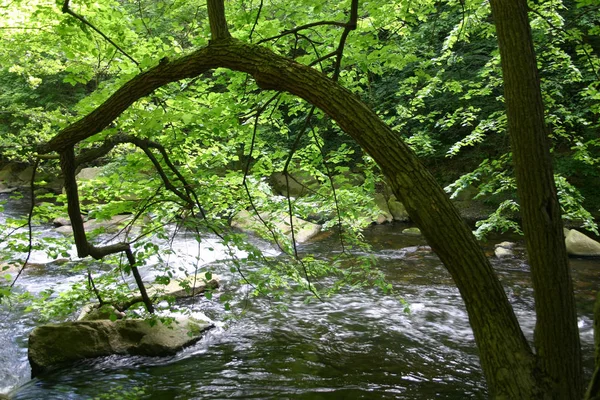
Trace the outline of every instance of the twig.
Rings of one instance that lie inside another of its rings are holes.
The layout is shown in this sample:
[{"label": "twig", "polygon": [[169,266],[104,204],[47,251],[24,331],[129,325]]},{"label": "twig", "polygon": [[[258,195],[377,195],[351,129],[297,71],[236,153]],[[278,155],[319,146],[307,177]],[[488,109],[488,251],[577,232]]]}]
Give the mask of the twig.
[{"label": "twig", "polygon": [[347,24],[342,22],[332,21],[317,21],[319,22],[314,22],[303,25],[287,30],[285,30],[279,34],[271,37],[260,40],[255,44],[261,44],[269,41],[278,39],[287,35],[294,34],[302,30],[303,30],[318,26],[323,26],[327,25],[341,27],[346,29]]},{"label": "twig", "polygon": [[28,252],[25,260],[23,264],[10,286],[12,288],[26,267],[31,255],[33,249],[32,234],[33,236],[32,227],[32,221],[33,213],[35,206],[35,178],[38,166],[39,166],[39,159],[36,159],[34,164],[31,178],[30,183],[30,192],[31,198],[30,205],[27,222],[28,230]]},{"label": "twig", "polygon": [[263,6],[263,0],[260,0],[260,3],[258,11],[256,16],[255,21],[250,32],[248,39],[249,42],[252,42],[252,37],[256,27],[257,27],[258,23],[261,13]]},{"label": "twig", "polygon": [[62,12],[68,14],[72,16],[91,28],[95,31],[124,55],[129,59],[137,66],[139,66],[138,62],[111,39],[101,31],[83,17],[71,10],[69,6],[69,0],[65,0],[62,7]]}]

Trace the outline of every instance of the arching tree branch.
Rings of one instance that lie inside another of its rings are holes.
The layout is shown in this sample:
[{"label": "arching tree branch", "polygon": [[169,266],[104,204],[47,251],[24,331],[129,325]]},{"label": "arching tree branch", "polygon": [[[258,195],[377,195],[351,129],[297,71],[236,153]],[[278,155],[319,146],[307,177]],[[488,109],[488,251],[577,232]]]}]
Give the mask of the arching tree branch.
[{"label": "arching tree branch", "polygon": [[[430,173],[426,171],[410,148],[371,110],[355,95],[318,71],[275,54],[267,49],[230,38],[222,38],[185,57],[161,64],[141,74],[127,83],[94,111],[60,132],[39,150],[43,153],[55,151],[70,153],[75,144],[102,131],[106,127],[137,99],[146,96],[159,87],[173,81],[197,76],[212,68],[221,67],[251,74],[261,88],[286,91],[302,98],[324,111],[369,154],[373,157],[389,180],[394,194],[405,206],[412,220],[416,222],[432,247],[450,272],[465,302],[492,397],[519,398],[535,398],[534,387],[536,369],[533,355],[500,283],[495,273],[468,226],[462,221],[457,210]],[[81,218],[79,214],[70,210],[69,214],[73,219]],[[510,393],[500,392],[505,387],[514,388]],[[507,382],[520,382],[516,386]]]}]

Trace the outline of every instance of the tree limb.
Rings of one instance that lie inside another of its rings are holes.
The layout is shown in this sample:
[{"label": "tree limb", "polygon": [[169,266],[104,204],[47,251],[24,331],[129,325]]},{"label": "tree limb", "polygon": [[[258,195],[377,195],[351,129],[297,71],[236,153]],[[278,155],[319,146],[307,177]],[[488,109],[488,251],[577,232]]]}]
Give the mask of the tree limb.
[{"label": "tree limb", "polygon": [[207,4],[209,21],[212,41],[217,41],[230,38],[231,36],[228,29],[226,20],[225,15],[224,0],[207,0]]},{"label": "tree limb", "polygon": [[535,369],[533,353],[519,326],[513,310],[493,269],[472,233],[435,179],[423,166],[407,145],[371,110],[355,95],[316,70],[280,56],[267,49],[231,38],[212,41],[208,46],[182,58],[161,64],[130,80],[94,111],[61,131],[40,150],[44,153],[65,149],[101,131],[134,102],[162,85],[185,78],[192,78],[212,68],[221,67],[251,74],[261,88],[286,91],[300,97],[323,110],[375,160],[389,179],[394,193],[404,204],[410,216],[417,224],[454,279],[465,301],[490,389],[492,394],[507,381],[518,381],[524,383],[520,398],[531,398]]}]

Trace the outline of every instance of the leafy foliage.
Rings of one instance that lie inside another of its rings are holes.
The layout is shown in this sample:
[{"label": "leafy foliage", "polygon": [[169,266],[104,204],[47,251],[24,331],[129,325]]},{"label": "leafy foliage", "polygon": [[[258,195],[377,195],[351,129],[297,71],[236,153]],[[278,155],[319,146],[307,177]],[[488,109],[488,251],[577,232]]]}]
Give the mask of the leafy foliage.
[{"label": "leafy foliage", "polygon": [[[165,187],[164,181],[147,155],[131,144],[122,144],[88,165],[103,165],[103,174],[92,181],[80,181],[80,194],[86,217],[104,221],[121,214],[133,215],[121,234],[133,245],[139,265],[158,259],[162,269],[157,280],[170,280],[175,274],[168,262],[170,251],[155,244],[154,239],[169,241],[173,224],[200,237],[203,232],[218,232],[227,247],[247,251],[247,260],[233,259],[231,266],[256,293],[284,298],[292,290],[309,290],[321,297],[342,286],[377,285],[384,291],[392,290],[368,258],[359,260],[351,250],[361,248],[361,230],[377,216],[372,195],[383,186],[383,178],[369,156],[362,153],[324,114],[292,96],[261,91],[247,75],[218,69],[201,77],[168,85],[132,105],[108,129],[78,145],[77,153],[98,149],[106,138],[119,132],[151,140],[167,148],[169,160],[156,156],[167,178],[177,188],[194,191],[203,211],[196,212]],[[433,169],[452,197],[469,188],[477,188],[477,199],[498,205],[498,210],[477,225],[478,236],[496,230],[521,232],[513,218],[519,210],[506,131],[500,62],[488,3],[480,0],[436,2],[422,0],[410,2],[361,3],[357,31],[348,37],[338,81],[364,99]],[[166,58],[174,58],[207,43],[206,9],[201,4],[180,0],[72,2],[71,7],[119,46],[119,50],[82,22],[62,12],[57,5],[38,1],[11,0],[0,3],[7,16],[0,27],[5,34],[0,39],[0,108],[0,161],[32,162],[37,146],[53,135],[56,131],[93,110],[128,79]],[[600,200],[598,166],[600,146],[599,20],[592,1],[565,1],[533,3],[531,13],[561,203],[565,217],[598,234],[592,213]],[[280,33],[316,21],[346,21],[346,3],[310,1],[260,3],[234,2],[227,9],[231,32],[331,75],[335,68],[335,57],[323,57],[335,51],[341,30],[340,25],[320,24],[288,34]],[[324,229],[339,231],[346,250],[340,257],[324,260],[311,255],[297,257],[295,244],[268,222],[261,234],[270,239],[275,238],[286,255],[271,260],[226,227],[233,216],[244,209],[265,215],[288,214],[323,223]],[[56,237],[35,238],[30,244],[24,220],[9,220],[0,230],[0,237],[12,237],[1,250],[3,261],[17,266],[29,250],[46,250],[51,257],[69,257],[69,243]],[[45,291],[38,305],[41,310],[51,303],[57,307],[45,317],[71,314],[74,306],[95,297],[88,284],[78,283],[64,295]],[[274,194],[269,183],[275,173],[312,177],[314,184],[303,197],[289,199]],[[39,225],[66,213],[63,195],[44,198],[39,190],[32,224]],[[117,302],[128,269],[111,268],[96,279],[99,287]],[[88,232],[96,244],[112,240],[100,229]],[[328,287],[319,283],[332,275],[339,279]],[[56,160],[47,160],[41,168],[56,169]],[[182,177],[167,168],[167,160],[175,165]]]}]

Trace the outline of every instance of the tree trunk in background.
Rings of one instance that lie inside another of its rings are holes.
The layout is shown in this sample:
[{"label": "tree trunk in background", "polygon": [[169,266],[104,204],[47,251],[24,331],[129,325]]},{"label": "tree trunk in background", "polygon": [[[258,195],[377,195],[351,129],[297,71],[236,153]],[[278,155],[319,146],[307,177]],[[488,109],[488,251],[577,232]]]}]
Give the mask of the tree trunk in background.
[{"label": "tree trunk in background", "polygon": [[551,388],[549,395],[556,399],[581,399],[583,393],[582,368],[576,310],[559,206],[553,175],[553,170],[549,147],[548,131],[545,124],[540,85],[528,16],[526,0],[491,0],[492,11],[495,22],[500,48],[509,131],[524,230],[533,284],[537,318],[534,339],[539,368],[549,376]]}]

